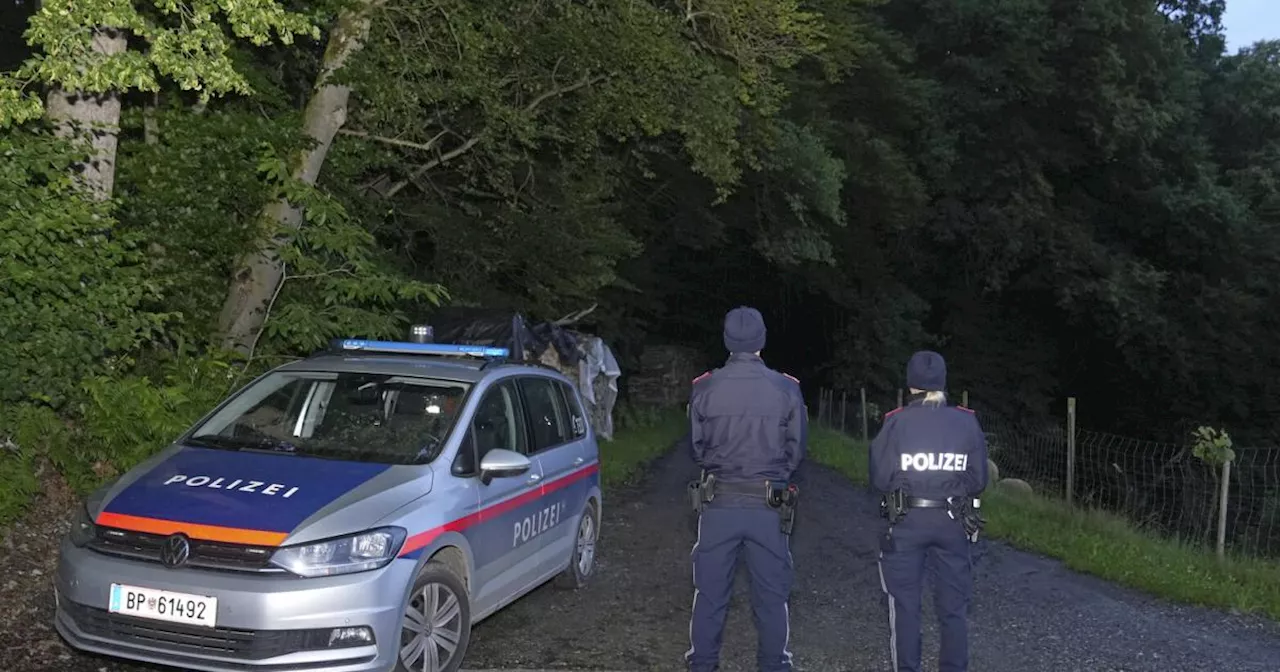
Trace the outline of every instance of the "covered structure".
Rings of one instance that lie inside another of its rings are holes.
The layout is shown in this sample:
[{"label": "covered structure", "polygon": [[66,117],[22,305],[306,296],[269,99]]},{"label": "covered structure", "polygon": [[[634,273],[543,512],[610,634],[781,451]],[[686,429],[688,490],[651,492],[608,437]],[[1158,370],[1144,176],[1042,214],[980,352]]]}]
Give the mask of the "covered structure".
[{"label": "covered structure", "polygon": [[621,371],[613,352],[602,337],[574,330],[570,326],[595,309],[592,307],[551,322],[533,323],[517,312],[467,307],[452,307],[440,309],[432,315],[431,322],[436,342],[482,345],[508,348],[514,361],[537,362],[558,370],[574,381],[585,403],[588,416],[597,435],[611,441],[614,434],[613,411],[618,395],[618,381]]}]

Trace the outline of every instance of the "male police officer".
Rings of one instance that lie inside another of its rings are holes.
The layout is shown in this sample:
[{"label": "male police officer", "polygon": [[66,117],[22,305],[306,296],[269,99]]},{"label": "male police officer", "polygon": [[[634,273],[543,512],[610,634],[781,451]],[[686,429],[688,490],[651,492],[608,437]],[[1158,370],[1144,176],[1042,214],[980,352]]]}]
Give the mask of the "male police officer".
[{"label": "male police officer", "polygon": [[934,351],[915,352],[907,365],[907,383],[912,395],[906,406],[889,412],[870,449],[870,472],[874,488],[885,494],[883,510],[890,523],[881,536],[879,565],[882,587],[887,595],[894,672],[919,672],[921,664],[921,596],[926,557],[931,549],[936,565],[935,605],[941,632],[939,672],[966,672],[968,665],[967,617],[972,591],[970,544],[976,540],[982,522],[976,511],[976,499],[987,485],[987,454],[985,437],[973,412],[961,406],[947,407],[945,398],[946,370],[944,359]]},{"label": "male police officer", "polygon": [[759,356],[766,342],[766,328],[761,314],[751,307],[739,307],[726,314],[722,340],[730,355],[724,367],[703,374],[693,381],[689,408],[693,459],[703,470],[699,508],[698,539],[692,551],[695,593],[690,628],[691,647],[685,656],[690,672],[712,672],[718,669],[721,637],[731,595],[739,550],[744,550],[751,579],[752,604],[758,638],[757,660],[760,672],[779,672],[791,669],[788,601],[794,575],[789,543],[796,491],[791,478],[804,457],[807,414],[797,379],[768,368]]}]

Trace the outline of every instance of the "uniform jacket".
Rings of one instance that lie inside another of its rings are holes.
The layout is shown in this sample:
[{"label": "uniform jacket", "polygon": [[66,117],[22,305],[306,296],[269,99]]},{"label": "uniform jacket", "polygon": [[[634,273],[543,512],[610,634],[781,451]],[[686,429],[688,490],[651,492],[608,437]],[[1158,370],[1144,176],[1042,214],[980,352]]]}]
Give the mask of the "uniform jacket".
[{"label": "uniform jacket", "polygon": [[907,495],[929,499],[945,499],[949,497],[976,497],[986,488],[988,476],[986,438],[973,411],[960,406],[941,406],[923,405],[919,398],[886,414],[883,426],[870,445],[869,470],[873,487],[882,494],[901,488]]},{"label": "uniform jacket", "polygon": [[691,451],[698,465],[724,482],[739,482],[765,480],[790,481],[805,456],[807,433],[807,412],[797,379],[768,368],[760,357],[749,353],[733,353],[723,367],[703,374],[693,381],[689,409],[691,428]]}]

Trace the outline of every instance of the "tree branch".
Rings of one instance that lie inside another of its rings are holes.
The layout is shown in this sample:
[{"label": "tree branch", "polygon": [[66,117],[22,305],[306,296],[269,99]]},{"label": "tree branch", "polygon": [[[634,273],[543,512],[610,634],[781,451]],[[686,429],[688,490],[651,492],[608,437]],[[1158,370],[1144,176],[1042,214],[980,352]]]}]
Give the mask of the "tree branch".
[{"label": "tree branch", "polygon": [[560,87],[553,88],[541,94],[528,104],[524,109],[525,112],[533,112],[539,106],[548,99],[566,94],[596,83],[605,79],[606,75],[598,75],[593,77],[585,76],[581,79],[571,84]]},{"label": "tree branch", "polygon": [[448,162],[470,150],[480,140],[480,136],[474,136],[461,145],[422,165],[413,171],[410,177],[395,184],[383,195],[387,198],[393,197],[400,191],[414,181],[420,178],[423,174],[432,169]]},{"label": "tree branch", "polygon": [[[407,186],[413,183],[428,171],[446,163],[469,151],[481,139],[479,134],[467,140],[461,145],[416,168],[407,179],[397,182],[382,195],[386,198],[393,197]],[[571,84],[550,89],[539,95],[523,108],[525,113],[534,113],[538,107],[549,99],[567,94],[607,79],[606,75],[584,76],[584,77]],[[379,139],[397,144],[408,142],[377,136],[366,136],[372,139]],[[436,137],[429,144],[434,143],[440,136]],[[426,149],[433,149],[430,147],[419,147]]]},{"label": "tree branch", "polygon": [[337,133],[392,145],[425,151],[433,151],[437,142],[450,131],[447,130],[442,131],[425,143],[416,142],[372,134],[362,131],[347,129],[339,129]]}]

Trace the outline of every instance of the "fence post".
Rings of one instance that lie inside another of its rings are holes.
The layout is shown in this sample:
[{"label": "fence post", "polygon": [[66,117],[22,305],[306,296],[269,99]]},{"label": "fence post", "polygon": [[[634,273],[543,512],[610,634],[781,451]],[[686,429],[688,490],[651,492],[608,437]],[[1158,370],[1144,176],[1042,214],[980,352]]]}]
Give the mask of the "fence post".
[{"label": "fence post", "polygon": [[861,417],[862,435],[864,442],[868,441],[868,425],[867,412],[866,391],[865,387],[860,387]]},{"label": "fence post", "polygon": [[847,392],[842,390],[841,398],[840,429],[842,433],[845,431],[846,423],[847,396]]},{"label": "fence post", "polygon": [[1228,498],[1231,467],[1231,460],[1225,460],[1222,465],[1222,479],[1220,491],[1219,513],[1216,546],[1216,555],[1219,560],[1223,560],[1225,556],[1225,541],[1227,517]]},{"label": "fence post", "polygon": [[1076,397],[1068,397],[1067,402],[1067,461],[1066,488],[1066,498],[1068,506],[1072,505],[1073,501],[1076,446]]},{"label": "fence post", "polygon": [[962,400],[961,405],[969,409],[969,395],[967,390],[962,391]]},{"label": "fence post", "polygon": [[903,391],[900,387],[897,390],[897,407],[901,408],[903,404]]}]

